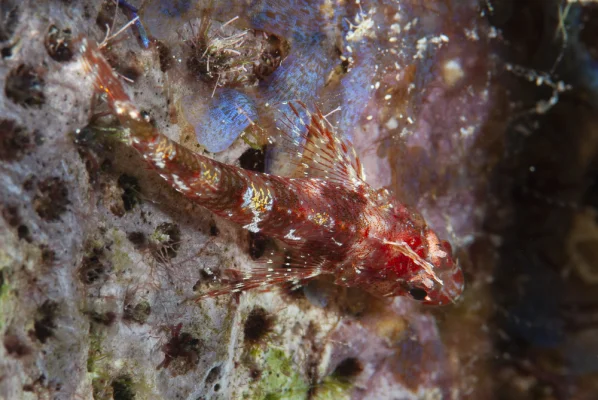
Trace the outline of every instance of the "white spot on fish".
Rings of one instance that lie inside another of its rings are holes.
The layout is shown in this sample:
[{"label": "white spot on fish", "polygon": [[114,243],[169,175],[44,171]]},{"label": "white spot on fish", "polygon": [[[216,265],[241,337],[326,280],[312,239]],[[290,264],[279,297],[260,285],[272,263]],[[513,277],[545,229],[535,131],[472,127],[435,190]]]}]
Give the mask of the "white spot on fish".
[{"label": "white spot on fish", "polygon": [[179,177],[178,175],[173,175],[175,174],[172,175],[174,183],[177,187],[179,189],[182,191],[189,191],[190,189]]},{"label": "white spot on fish", "polygon": [[338,246],[340,246],[338,247],[342,246],[342,243],[337,241],[336,239],[332,237],[331,239],[333,242],[334,243]]},{"label": "white spot on fish", "polygon": [[247,189],[243,195],[243,203],[241,207],[244,208],[249,208],[249,207],[251,204],[251,199],[253,198],[254,192],[252,188],[253,187],[248,186]]},{"label": "white spot on fish", "polygon": [[259,215],[260,214],[254,213],[254,217],[251,223],[250,223],[242,227],[247,230],[254,233],[258,233],[260,230],[258,226],[258,223],[261,222],[261,218],[260,220]]},{"label": "white spot on fish", "polygon": [[295,229],[291,229],[286,236],[284,236],[285,239],[292,240],[303,240],[300,237],[294,236],[295,231],[296,231]]}]

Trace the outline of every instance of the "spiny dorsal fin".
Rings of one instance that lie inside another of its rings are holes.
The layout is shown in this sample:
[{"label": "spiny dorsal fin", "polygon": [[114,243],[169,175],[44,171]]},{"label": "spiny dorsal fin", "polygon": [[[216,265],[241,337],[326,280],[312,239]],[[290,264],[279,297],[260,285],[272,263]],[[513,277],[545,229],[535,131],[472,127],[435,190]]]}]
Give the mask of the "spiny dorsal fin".
[{"label": "spiny dorsal fin", "polygon": [[296,166],[293,176],[300,178],[319,178],[352,186],[359,186],[364,182],[365,178],[362,165],[351,143],[341,138],[319,110],[314,113],[310,112],[304,103],[296,101],[302,110],[297,109],[293,103],[288,103],[291,110],[300,121],[300,126],[292,122],[291,118],[287,118],[287,124],[289,129],[299,136],[286,135],[286,140],[293,143],[282,145],[288,149],[292,161]]}]

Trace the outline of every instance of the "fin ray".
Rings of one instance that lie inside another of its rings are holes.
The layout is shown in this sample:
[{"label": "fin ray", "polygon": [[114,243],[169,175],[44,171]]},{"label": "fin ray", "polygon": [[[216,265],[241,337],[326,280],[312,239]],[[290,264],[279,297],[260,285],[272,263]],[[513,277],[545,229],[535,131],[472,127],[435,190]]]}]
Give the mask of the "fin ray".
[{"label": "fin ray", "polygon": [[[325,116],[317,109],[315,113],[311,113],[302,101],[294,101],[301,107],[301,111],[291,102],[287,103],[294,116],[298,117],[302,126],[297,126],[291,117],[287,116],[286,121],[286,128],[295,134],[282,136],[282,146],[289,154],[292,162],[296,167],[292,176],[299,178],[320,178],[331,181],[346,184],[355,187],[361,185],[365,178],[362,165],[351,143],[343,139],[326,120]],[[307,114],[307,121],[302,120],[301,116]],[[303,141],[303,148],[299,152],[300,142]],[[295,135],[299,130],[299,138],[295,138]]]},{"label": "fin ray", "polygon": [[293,283],[299,285],[302,281],[309,280],[326,272],[319,267],[273,267],[260,266],[251,268],[249,271],[241,271],[234,269],[228,269],[224,271],[229,275],[228,282],[219,288],[202,293],[192,298],[196,303],[206,298],[218,297],[222,295],[238,293],[252,289],[257,289],[270,290],[272,287],[286,283]]}]

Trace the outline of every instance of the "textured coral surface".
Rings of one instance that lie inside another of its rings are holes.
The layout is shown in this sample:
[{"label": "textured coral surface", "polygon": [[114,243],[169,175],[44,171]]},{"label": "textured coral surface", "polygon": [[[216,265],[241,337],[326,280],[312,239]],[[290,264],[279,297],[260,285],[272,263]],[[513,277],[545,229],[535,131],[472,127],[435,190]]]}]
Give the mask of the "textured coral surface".
[{"label": "textured coral surface", "polygon": [[[0,399],[479,399],[483,398],[592,399],[597,391],[597,299],[596,159],[598,52],[595,42],[597,7],[593,2],[434,0],[342,0],[130,1],[128,6],[111,0],[31,1],[0,0],[0,340]],[[429,309],[403,297],[388,303],[320,279],[303,286],[208,299],[197,304],[184,301],[196,293],[218,286],[223,268],[248,269],[267,254],[281,252],[276,242],[216,217],[167,186],[119,137],[120,130],[82,67],[78,44],[82,36],[101,43],[138,15],[140,22],[110,38],[101,51],[126,84],[129,95],[161,132],[201,154],[248,169],[284,174],[289,167],[285,152],[270,140],[294,123],[285,102],[297,99],[320,109],[341,134],[352,140],[365,166],[368,184],[389,189],[398,199],[418,209],[442,238],[450,241],[466,274],[466,292],[458,304]]]}]

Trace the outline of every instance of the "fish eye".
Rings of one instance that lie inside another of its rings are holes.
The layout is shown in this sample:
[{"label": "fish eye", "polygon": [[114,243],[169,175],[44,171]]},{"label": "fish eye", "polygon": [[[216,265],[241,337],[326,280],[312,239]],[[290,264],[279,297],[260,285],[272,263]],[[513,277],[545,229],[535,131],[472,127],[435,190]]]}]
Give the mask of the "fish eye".
[{"label": "fish eye", "polygon": [[409,293],[413,299],[420,301],[424,301],[427,296],[427,291],[421,288],[415,287],[409,290]]}]

